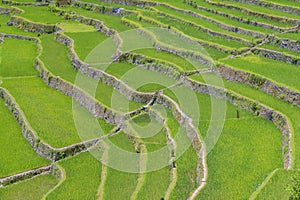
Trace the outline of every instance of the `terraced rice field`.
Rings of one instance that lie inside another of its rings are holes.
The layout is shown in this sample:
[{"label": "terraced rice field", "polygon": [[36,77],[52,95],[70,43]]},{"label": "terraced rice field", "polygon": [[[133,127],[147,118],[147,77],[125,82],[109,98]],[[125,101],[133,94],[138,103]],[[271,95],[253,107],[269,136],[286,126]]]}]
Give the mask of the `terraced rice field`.
[{"label": "terraced rice field", "polygon": [[290,190],[300,178],[300,108],[300,70],[300,2],[295,0],[280,1],[276,0],[243,1],[239,0],[172,0],[148,0],[144,1],[122,0],[43,1],[21,0],[8,1],[3,0],[0,5],[0,199],[51,199],[55,200],[126,199],[160,200],[173,199],[292,199],[297,190]]}]

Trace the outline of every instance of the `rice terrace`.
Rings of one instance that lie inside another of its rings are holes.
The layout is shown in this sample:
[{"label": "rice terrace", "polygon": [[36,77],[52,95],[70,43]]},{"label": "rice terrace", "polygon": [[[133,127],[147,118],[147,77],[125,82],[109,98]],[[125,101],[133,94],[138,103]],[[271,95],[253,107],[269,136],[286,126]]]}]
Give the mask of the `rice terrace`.
[{"label": "rice terrace", "polygon": [[300,199],[300,0],[53,0],[1,0],[0,14],[0,200],[83,200],[102,199],[109,200],[128,199],[132,200],[203,199],[224,200],[239,199]]}]

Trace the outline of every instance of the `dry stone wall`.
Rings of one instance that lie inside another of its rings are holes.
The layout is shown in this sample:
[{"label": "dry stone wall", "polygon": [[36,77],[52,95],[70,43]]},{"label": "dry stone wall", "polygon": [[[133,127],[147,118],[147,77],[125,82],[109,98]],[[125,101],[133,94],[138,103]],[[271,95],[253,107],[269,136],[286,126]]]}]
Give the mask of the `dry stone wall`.
[{"label": "dry stone wall", "polygon": [[11,13],[11,9],[7,8],[0,7],[0,15],[10,14]]},{"label": "dry stone wall", "polygon": [[10,20],[10,22],[8,22],[8,25],[12,25],[18,28],[22,29],[27,32],[34,32],[50,34],[60,30],[60,28],[55,25],[51,25],[41,24],[33,22],[31,22],[21,17],[13,16],[12,16]]},{"label": "dry stone wall", "polygon": [[184,80],[184,84],[195,91],[210,95],[219,98],[225,99],[234,105],[238,107],[246,110],[256,115],[264,118],[272,122],[279,128],[282,134],[282,157],[284,164],[284,169],[290,169],[292,165],[292,131],[287,117],[281,113],[268,107],[264,105],[242,96],[233,92],[225,90],[226,89],[219,88],[195,81],[188,78]]},{"label": "dry stone wall", "polygon": [[219,75],[220,75],[226,79],[232,81],[243,83],[259,89],[277,98],[285,101],[293,105],[300,107],[300,93],[297,91],[295,91],[286,87],[278,85],[278,84],[258,75],[243,71],[237,70],[234,69],[224,65],[221,64],[217,66],[217,67]]},{"label": "dry stone wall", "polygon": [[235,27],[227,25],[221,22],[215,20],[211,18],[206,17],[199,14],[190,10],[186,10],[177,8],[170,5],[166,3],[160,3],[159,5],[170,9],[180,13],[187,14],[205,21],[208,21],[217,25],[221,28],[225,30],[226,30],[242,34],[250,35],[254,37],[257,37],[262,38],[266,36],[262,33],[245,29],[239,27]]},{"label": "dry stone wall", "polygon": [[[48,144],[39,139],[37,135],[31,127],[22,111],[19,106],[14,99],[8,92],[5,88],[0,88],[0,97],[4,99],[6,104],[9,108],[12,113],[20,126],[22,127],[22,131],[23,135],[30,144],[35,151],[41,156],[53,161],[55,161],[71,156],[73,156],[83,151],[97,143],[97,142],[103,138],[99,138],[82,142],[65,147],[61,148],[53,148]],[[112,134],[120,130],[117,129],[113,129]]]},{"label": "dry stone wall", "polygon": [[[22,132],[24,136],[31,145],[36,152],[43,157],[55,161],[67,157],[75,155],[83,151],[88,147],[93,145],[98,139],[83,142],[72,145],[62,148],[54,148],[50,146],[50,145],[39,139],[37,135],[31,127],[26,118],[24,114],[14,99],[5,88],[0,88],[0,97],[4,99],[6,104],[10,109],[19,124],[22,128]],[[95,99],[91,97],[86,93],[71,84],[52,74],[44,67],[42,62],[36,57],[35,64],[35,68],[39,71],[42,78],[46,84],[56,90],[58,90],[64,94],[72,97],[82,104],[85,107],[95,116],[99,118],[105,119],[109,123],[115,125],[124,118],[120,115],[105,107],[101,104],[95,101]],[[39,54],[41,49],[40,41],[35,38],[24,36],[19,36],[8,34],[6,34],[5,37],[34,41],[37,43]]]},{"label": "dry stone wall", "polygon": [[51,160],[53,156],[53,151],[54,149],[49,145],[40,140],[28,122],[24,114],[15,100],[9,93],[6,89],[2,88],[0,88],[0,97],[4,99],[6,104],[14,116],[20,126],[21,126],[23,135],[27,140],[36,152],[43,157],[47,158],[47,159]]},{"label": "dry stone wall", "polygon": [[279,27],[277,26],[272,25],[260,22],[253,21],[248,19],[244,19],[240,17],[236,17],[236,16],[230,14],[217,11],[216,10],[205,7],[200,6],[196,5],[197,6],[193,6],[199,10],[202,10],[210,12],[214,14],[215,14],[229,18],[236,21],[252,25],[267,28],[274,30],[281,31],[285,31],[289,29]]},{"label": "dry stone wall", "polygon": [[[174,33],[180,38],[185,41],[193,43],[197,43],[204,46],[213,48],[226,53],[236,53],[236,50],[232,48],[227,47],[214,43],[213,43],[203,40],[191,37],[187,35],[181,31],[171,26],[170,28],[168,25],[167,25],[157,21],[145,16],[142,16],[140,13],[136,12],[137,17],[140,17],[141,15],[141,20],[159,27],[165,28],[170,30],[169,31]],[[126,24],[128,24],[132,23],[128,20],[124,19],[121,20]],[[219,36],[219,33],[210,31],[211,34],[215,36]],[[242,51],[246,51],[247,48],[243,48],[245,49],[239,50]]]},{"label": "dry stone wall", "polygon": [[294,51],[296,51],[300,52],[300,39],[298,40],[292,40],[285,38],[280,38],[274,37],[270,39],[270,42],[273,44],[278,45],[282,48],[284,48]]},{"label": "dry stone wall", "polygon": [[52,166],[50,165],[48,166],[46,166],[31,170],[24,172],[19,173],[14,175],[3,178],[0,179],[0,188],[10,185],[14,183],[28,179],[43,174],[49,174],[51,172]]},{"label": "dry stone wall", "polygon": [[233,36],[226,34],[225,34],[221,32],[217,32],[201,26],[200,25],[193,22],[187,21],[181,18],[178,18],[171,15],[169,15],[163,12],[161,12],[155,9],[151,9],[154,10],[161,16],[164,16],[170,19],[174,19],[179,21],[187,25],[188,26],[192,26],[202,31],[207,33],[212,36],[221,37],[223,37],[229,40],[233,40],[241,42],[245,44],[249,44],[250,43],[246,40],[242,38]]},{"label": "dry stone wall", "polygon": [[159,4],[160,3],[152,1],[136,0],[100,0],[103,2],[111,3],[115,4],[119,4],[127,6],[131,6],[146,7],[155,6]]},{"label": "dry stone wall", "polygon": [[168,63],[162,60],[158,60],[153,58],[150,58],[141,54],[131,53],[133,52],[127,52],[129,53],[125,53],[120,56],[119,61],[121,62],[125,61],[135,65],[137,65],[144,68],[148,70],[155,71],[163,74],[176,80],[178,80],[181,78],[182,74],[182,70],[170,63]]},{"label": "dry stone wall", "polygon": [[276,51],[271,50],[262,48],[256,48],[252,50],[252,52],[258,55],[263,57],[272,59],[295,65],[300,65],[300,57],[297,57]]},{"label": "dry stone wall", "polygon": [[118,13],[113,12],[113,8],[112,7],[100,5],[86,2],[76,1],[72,1],[72,6],[81,8],[87,10],[98,12],[104,14],[113,15],[122,16],[127,15],[132,13],[131,11],[127,10],[120,10],[120,12]]},{"label": "dry stone wall", "polygon": [[2,3],[7,5],[18,6],[48,6],[49,4],[49,2],[22,2],[7,0],[2,0]]},{"label": "dry stone wall", "polygon": [[282,17],[268,14],[251,10],[246,8],[240,7],[233,4],[228,4],[221,2],[217,2],[209,0],[204,0],[208,3],[212,5],[215,5],[221,7],[225,7],[230,9],[237,10],[241,11],[247,14],[255,16],[260,17],[274,21],[280,22],[283,23],[292,23],[296,25],[298,22],[298,20],[285,17]]},{"label": "dry stone wall", "polygon": [[75,51],[74,50],[73,43],[72,39],[67,36],[63,34],[57,34],[56,40],[63,44],[71,46],[70,47],[70,57],[73,65],[75,69],[79,70],[82,73],[94,79],[99,80],[104,83],[110,86],[111,86],[117,90],[123,95],[130,100],[135,102],[147,104],[154,97],[154,93],[148,93],[138,92],[127,86],[124,82],[113,76],[99,69],[94,68],[83,62],[79,59]]},{"label": "dry stone wall", "polygon": [[[70,46],[71,52],[71,56],[72,62],[75,68],[79,70],[84,74],[100,81],[117,89],[118,91],[129,99],[136,102],[145,103],[151,102],[151,100],[156,99],[156,102],[170,109],[178,122],[179,122],[181,126],[185,127],[187,135],[191,141],[194,149],[197,153],[199,160],[201,160],[200,164],[202,164],[198,166],[198,172],[202,177],[203,173],[202,158],[201,150],[202,146],[202,143],[199,137],[197,130],[193,125],[190,118],[183,113],[178,105],[173,100],[166,96],[161,94],[152,93],[145,93],[137,92],[128,87],[125,83],[122,82],[118,79],[100,70],[95,69],[90,67],[79,59],[73,47],[73,42],[70,38],[65,35],[61,34],[57,34],[57,40],[62,43]],[[143,108],[138,112],[134,112],[134,115],[139,114]]]},{"label": "dry stone wall", "polygon": [[278,10],[284,12],[297,15],[300,15],[300,9],[295,7],[287,6],[288,5],[279,4],[268,2],[261,0],[231,0],[236,2],[252,4],[264,7],[266,7],[270,8],[274,10]]}]

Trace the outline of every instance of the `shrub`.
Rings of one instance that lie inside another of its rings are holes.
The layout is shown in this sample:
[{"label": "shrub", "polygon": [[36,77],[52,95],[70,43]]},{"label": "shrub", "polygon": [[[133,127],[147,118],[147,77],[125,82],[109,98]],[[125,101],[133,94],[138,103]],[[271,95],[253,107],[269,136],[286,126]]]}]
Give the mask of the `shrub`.
[{"label": "shrub", "polygon": [[289,192],[290,193],[289,200],[299,200],[300,198],[300,179],[298,178],[294,175],[295,176],[292,176],[291,180],[291,184],[287,186],[287,189]]}]

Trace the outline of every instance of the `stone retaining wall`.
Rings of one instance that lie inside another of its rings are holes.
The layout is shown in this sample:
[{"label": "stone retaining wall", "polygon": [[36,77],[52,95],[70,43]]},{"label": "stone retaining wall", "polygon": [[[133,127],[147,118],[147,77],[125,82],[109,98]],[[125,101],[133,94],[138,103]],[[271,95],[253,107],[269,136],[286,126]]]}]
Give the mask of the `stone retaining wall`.
[{"label": "stone retaining wall", "polygon": [[54,148],[40,140],[34,131],[29,124],[24,114],[15,100],[8,92],[6,89],[0,87],[0,97],[4,99],[5,103],[8,107],[14,116],[20,126],[21,126],[23,135],[37,153],[43,157],[44,157],[50,160],[52,159],[53,155]]},{"label": "stone retaining wall", "polygon": [[163,94],[160,94],[157,98],[157,103],[158,103],[171,110],[171,111],[173,115],[180,125],[180,126],[185,128],[186,129],[186,133],[188,137],[192,143],[192,145],[196,152],[199,158],[201,151],[200,153],[202,146],[202,142],[200,138],[199,137],[197,129],[196,129],[192,123],[192,119],[188,116],[181,110],[179,106],[174,100],[167,96]]},{"label": "stone retaining wall", "polygon": [[[248,1],[242,0],[231,0],[236,2],[252,4],[260,6],[269,8],[274,10],[278,10],[279,11],[288,13],[298,15],[300,15],[300,9],[298,8],[285,5],[281,4],[271,3],[273,2],[268,2],[261,0],[246,0]],[[283,1],[282,3],[284,3]]]},{"label": "stone retaining wall", "polygon": [[[207,55],[201,55],[196,52],[187,50],[177,49],[169,45],[163,43],[155,39],[155,36],[150,32],[146,29],[141,28],[139,25],[129,20],[123,18],[122,21],[122,23],[126,24],[128,26],[139,29],[138,32],[146,37],[154,43],[153,46],[155,48],[159,51],[164,51],[169,53],[172,54],[187,58],[191,58],[197,61],[202,64],[205,64],[209,62],[209,58],[204,57]],[[182,38],[183,40],[187,40],[188,42],[192,42],[192,40],[187,38]],[[225,51],[227,50],[222,49]]]},{"label": "stone retaining wall", "polygon": [[[193,125],[190,118],[183,113],[178,105],[170,98],[164,95],[158,95],[155,93],[147,93],[137,92],[128,87],[128,86],[118,79],[102,71],[91,68],[80,60],[79,59],[73,48],[73,42],[66,36],[62,34],[57,34],[57,40],[65,44],[70,44],[72,62],[75,68],[80,70],[85,74],[93,78],[98,79],[105,83],[114,87],[130,99],[136,102],[147,103],[153,99],[156,96],[158,102],[170,108],[181,125],[186,128],[186,132],[191,141],[193,146],[196,151],[198,156],[202,156],[200,152],[202,147],[202,144],[198,134],[197,130]],[[43,80],[47,85],[56,90],[58,90],[64,94],[72,97],[82,104],[85,107],[93,114],[97,117],[103,118],[112,124],[120,124],[120,119],[123,118],[107,108],[104,107],[87,94],[75,86],[55,76],[47,70],[39,59],[42,49],[39,39],[23,36],[17,36],[21,39],[36,41],[38,49],[38,56],[35,61],[35,67],[40,73]],[[79,152],[83,151],[86,146],[81,143],[69,146],[68,148],[58,149],[54,149],[51,147],[44,152],[48,154],[47,157],[55,161],[66,157],[69,155],[73,154],[74,150]],[[32,130],[32,136],[27,138],[30,139],[34,138],[34,143],[39,140]],[[39,141],[38,147],[40,148],[45,143]],[[89,141],[94,144],[96,141]],[[6,36],[15,37],[12,35],[8,35]]]},{"label": "stone retaining wall", "polygon": [[22,2],[7,0],[2,0],[2,3],[7,5],[18,6],[48,6],[49,4],[49,2],[39,2],[41,3],[37,2]]},{"label": "stone retaining wall", "polygon": [[300,60],[299,56],[297,59],[297,57],[276,51],[262,48],[256,48],[252,50],[253,53],[263,57],[268,58],[275,60],[281,61],[287,63],[300,66]]},{"label": "stone retaining wall", "polygon": [[39,71],[44,82],[50,87],[61,92],[62,93],[68,96],[72,97],[87,109],[88,109],[90,113],[94,115],[95,117],[104,119],[109,123],[115,125],[117,124],[115,119],[119,116],[115,112],[98,102],[91,96],[77,87],[70,83],[60,78],[55,76],[51,73],[45,68],[43,66],[42,62],[37,59],[35,63],[35,68]]},{"label": "stone retaining wall", "polygon": [[[53,161],[55,161],[71,156],[73,156],[81,152],[86,150],[88,147],[92,146],[103,138],[99,138],[78,143],[66,147],[60,148],[53,148],[48,144],[40,140],[37,135],[31,127],[28,122],[24,114],[12,96],[8,92],[6,89],[0,87],[0,97],[4,99],[6,104],[16,119],[18,123],[22,128],[23,135],[30,144],[35,151],[41,156]],[[120,130],[116,129],[111,132],[114,133]]]},{"label": "stone retaining wall", "polygon": [[112,12],[113,7],[105,6],[91,3],[78,1],[72,1],[72,6],[96,12],[104,14],[120,16],[129,15],[127,14],[132,14],[132,11],[128,10],[122,10],[118,13],[116,13]]},{"label": "stone retaining wall", "polygon": [[50,34],[55,32],[61,29],[55,25],[49,25],[32,22],[29,21],[21,17],[13,16],[12,16],[9,23],[7,24],[12,25],[13,25],[18,28],[22,29],[27,32],[34,32]]},{"label": "stone retaining wall", "polygon": [[[117,47],[116,54],[115,53],[116,58],[120,53],[121,55],[121,51],[120,49],[123,43],[123,41],[118,32],[117,31],[106,26],[102,21],[92,18],[91,18],[76,14],[71,14],[67,11],[59,9],[58,7],[52,6],[50,10],[55,13],[62,16],[67,20],[71,20],[79,22],[90,26],[94,26],[94,27],[96,30],[101,32],[107,36],[113,38],[114,42]],[[68,43],[73,41],[69,38],[66,38],[64,43],[67,45],[71,45]],[[73,53],[71,54],[76,54],[74,50],[70,49]]]},{"label": "stone retaining wall", "polygon": [[220,75],[226,79],[232,81],[243,83],[259,89],[260,90],[265,92],[277,98],[287,102],[293,105],[300,107],[300,93],[298,92],[283,86],[281,86],[275,83],[270,80],[265,78],[258,75],[247,72],[234,69],[224,65],[219,64],[217,67],[219,75]]},{"label": "stone retaining wall", "polygon": [[184,84],[188,87],[197,92],[199,92],[213,96],[217,98],[221,98],[225,99],[234,105],[238,107],[246,110],[256,115],[264,118],[270,121],[279,128],[282,134],[282,157],[284,164],[284,169],[290,169],[292,165],[292,152],[291,154],[292,148],[292,131],[289,125],[289,121],[286,116],[281,113],[270,108],[264,105],[242,96],[236,93],[219,88],[195,81],[188,78],[184,80]]},{"label": "stone retaining wall", "polygon": [[[124,83],[118,79],[100,70],[95,69],[90,67],[79,59],[75,51],[74,52],[73,41],[68,36],[61,34],[57,34],[57,40],[62,43],[70,46],[71,52],[70,56],[73,64],[75,68],[79,70],[84,74],[100,81],[115,88],[122,94],[132,101],[143,103],[149,103],[152,99],[156,98],[156,102],[170,109],[178,122],[181,126],[185,127],[187,136],[188,136],[192,143],[193,147],[196,151],[199,158],[202,156],[201,153],[202,143],[199,137],[197,129],[193,125],[190,118],[186,115],[183,112],[177,104],[170,98],[162,94],[150,93],[144,93],[135,91],[130,88]],[[199,171],[201,171],[201,167],[199,167]]]},{"label": "stone retaining wall", "polygon": [[300,38],[297,42],[297,40],[292,40],[285,38],[280,38],[274,37],[270,39],[270,41],[271,43],[276,45],[280,45],[281,48],[285,48],[293,51],[297,51],[300,52]]},{"label": "stone retaining wall", "polygon": [[197,154],[198,160],[196,171],[197,175],[197,184],[200,185],[202,184],[202,180],[206,181],[206,174],[207,168],[205,154],[202,152],[205,151],[205,147],[202,140],[201,141],[200,135],[197,128],[195,128],[192,122],[192,119],[188,116],[181,110],[179,105],[172,99],[164,94],[160,94],[157,99],[157,103],[158,103],[171,110],[172,113],[175,118],[178,122],[180,126],[185,128],[187,137],[188,137],[191,143],[193,148]]},{"label": "stone retaining wall", "polygon": [[233,20],[244,23],[256,26],[258,26],[262,27],[267,28],[278,31],[283,31],[287,30],[286,28],[282,28],[277,26],[272,25],[260,22],[253,21],[246,19],[241,18],[227,13],[223,13],[215,10],[213,9],[208,8],[200,6],[196,6],[196,7],[198,10],[202,10],[210,12],[214,14],[215,14],[226,17]]},{"label": "stone retaining wall", "polygon": [[221,37],[225,38],[229,40],[232,40],[241,42],[246,44],[249,45],[249,41],[245,39],[238,37],[233,36],[219,32],[214,31],[207,28],[203,27],[200,25],[193,22],[187,21],[181,18],[178,18],[167,14],[163,12],[161,12],[156,9],[151,9],[154,10],[161,16],[164,16],[169,18],[174,19],[185,24],[185,25],[194,27],[198,29],[203,32],[205,32],[212,36]]},{"label": "stone retaining wall", "polygon": [[24,172],[19,173],[14,175],[3,178],[0,178],[0,188],[10,185],[14,183],[28,179],[43,174],[48,174],[51,172],[52,166],[50,165],[48,166],[46,166],[38,168]]},{"label": "stone retaining wall", "polygon": [[[50,160],[54,160],[55,161],[66,157],[75,155],[80,152],[85,150],[87,146],[88,147],[94,144],[98,139],[87,141],[82,142],[62,148],[54,148],[40,140],[37,135],[31,127],[26,119],[24,114],[12,96],[8,92],[5,88],[0,88],[0,97],[3,98],[18,122],[22,128],[22,132],[24,136],[38,154]],[[44,82],[53,89],[58,90],[64,94],[72,97],[82,104],[86,108],[96,117],[104,119],[109,123],[115,125],[122,121],[123,117],[102,105],[89,95],[78,88],[67,82],[55,76],[51,73],[44,67],[42,62],[41,62],[38,57],[35,60],[35,68],[39,71]],[[10,34],[6,34],[5,37],[27,40],[36,41],[38,48],[38,53],[40,54],[41,48],[40,41],[35,38],[24,36],[18,36]]]},{"label": "stone retaining wall", "polygon": [[11,13],[11,9],[7,8],[0,7],[0,13],[1,15],[10,14]]},{"label": "stone retaining wall", "polygon": [[100,0],[103,2],[111,3],[115,4],[119,4],[127,6],[133,6],[142,7],[146,7],[155,6],[159,4],[158,2],[147,1],[141,0]]},{"label": "stone retaining wall", "polygon": [[63,44],[71,46],[70,47],[70,56],[72,63],[72,64],[76,70],[78,70],[85,75],[94,79],[99,80],[104,83],[116,89],[117,90],[124,96],[128,99],[135,102],[146,104],[153,99],[153,98],[155,94],[153,93],[147,93],[139,92],[134,90],[128,86],[122,81],[115,77],[99,69],[98,69],[91,67],[87,64],[82,62],[78,57],[75,51],[74,50],[73,43],[72,39],[65,35],[61,33],[57,34],[56,40]]},{"label": "stone retaining wall", "polygon": [[[181,38],[189,42],[197,43],[204,46],[213,48],[226,53],[233,53],[237,51],[233,48],[226,47],[215,43],[213,43],[199,39],[188,36],[186,34],[179,30],[171,26],[170,28],[168,25],[167,25],[152,19],[152,18],[147,17],[142,15],[139,13],[134,13],[138,16],[136,17],[141,17],[141,20],[159,27],[168,29],[179,36]],[[126,23],[130,23],[128,20],[124,19],[121,20]],[[213,35],[218,36],[218,33],[215,33],[214,31]]]},{"label": "stone retaining wall", "polygon": [[[149,93],[136,92],[130,88],[124,83],[118,79],[100,70],[95,69],[89,67],[78,58],[76,53],[73,48],[73,41],[68,37],[62,34],[57,34],[57,40],[64,44],[69,45],[71,50],[71,56],[70,56],[72,60],[76,60],[76,62],[72,62],[75,68],[79,70],[84,74],[100,81],[117,89],[118,91],[129,99],[136,102],[142,103],[146,103],[150,102],[153,98],[157,98],[156,102],[170,109],[177,120],[181,126],[185,127],[187,135],[191,141],[194,149],[197,153],[198,157],[200,157],[201,151],[202,143],[198,135],[197,129],[193,125],[190,118],[183,113],[178,105],[173,100],[166,96],[161,94]],[[89,69],[91,70],[89,73]]]},{"label": "stone retaining wall", "polygon": [[177,8],[165,3],[160,3],[160,5],[180,13],[187,14],[202,20],[207,21],[208,21],[215,24],[221,28],[229,31],[247,35],[252,35],[250,36],[262,38],[265,37],[265,34],[258,32],[245,29],[239,27],[235,27],[227,25],[221,22],[215,20],[211,18],[206,17],[199,14],[190,10],[186,10]]},{"label": "stone retaining wall", "polygon": [[230,9],[237,10],[241,11],[247,14],[255,16],[260,17],[274,21],[280,22],[283,23],[292,23],[296,25],[298,22],[298,20],[289,18],[272,15],[260,12],[250,10],[250,9],[245,8],[237,6],[233,4],[228,4],[221,2],[216,2],[209,0],[204,0],[208,3],[212,5],[215,5],[221,7],[225,7]]},{"label": "stone retaining wall", "polygon": [[163,74],[176,80],[179,80],[181,77],[183,72],[182,71],[178,66],[174,66],[173,64],[166,62],[162,60],[158,60],[153,58],[150,58],[146,56],[141,54],[137,54],[132,52],[127,52],[129,53],[122,54],[119,59],[120,62],[126,61],[127,62],[131,63],[131,64],[139,66],[148,70],[155,71]]}]

